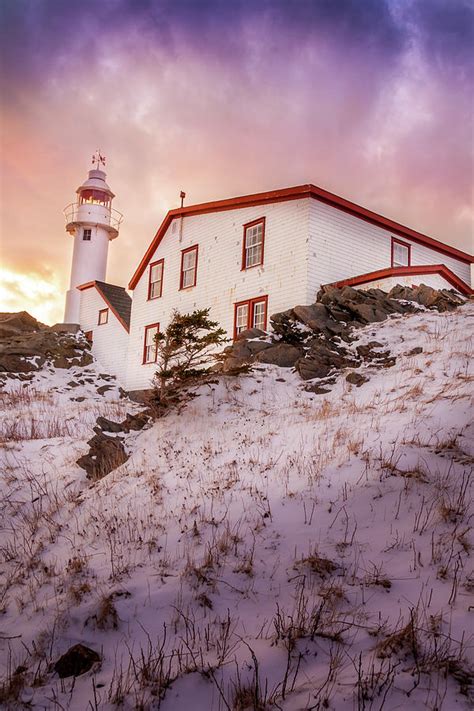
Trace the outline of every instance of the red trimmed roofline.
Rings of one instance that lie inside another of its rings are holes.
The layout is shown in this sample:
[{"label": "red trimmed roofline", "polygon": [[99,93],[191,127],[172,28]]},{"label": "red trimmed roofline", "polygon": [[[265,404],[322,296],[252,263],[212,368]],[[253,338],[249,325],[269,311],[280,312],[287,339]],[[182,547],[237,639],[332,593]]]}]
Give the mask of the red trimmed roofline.
[{"label": "red trimmed roofline", "polygon": [[117,319],[129,334],[129,327],[119,314],[114,307],[101,290],[96,281],[91,281],[75,287],[79,290],[83,291],[89,288],[95,287],[97,291],[111,310]]},{"label": "red trimmed roofline", "polygon": [[455,288],[466,296],[474,295],[474,290],[470,287],[447,267],[443,264],[435,265],[407,266],[393,267],[375,271],[342,280],[325,285],[340,288],[346,286],[355,286],[392,277],[402,276],[434,274],[438,274],[442,277]]},{"label": "red trimmed roofline", "polygon": [[432,238],[376,213],[312,184],[307,184],[299,186],[193,205],[169,210],[164,219],[130,281],[128,288],[133,290],[136,286],[147,265],[164,236],[169,226],[174,218],[215,212],[306,198],[311,197],[371,223],[382,227],[399,236],[407,238],[430,247],[441,253],[467,263],[474,263],[474,256]]}]

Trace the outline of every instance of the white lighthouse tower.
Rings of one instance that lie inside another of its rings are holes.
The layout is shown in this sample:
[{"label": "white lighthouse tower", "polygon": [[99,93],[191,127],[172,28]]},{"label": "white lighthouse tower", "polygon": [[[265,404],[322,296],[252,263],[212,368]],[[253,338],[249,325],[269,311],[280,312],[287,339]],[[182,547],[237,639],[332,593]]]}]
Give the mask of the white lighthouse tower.
[{"label": "white lighthouse tower", "polygon": [[80,293],[76,287],[91,281],[105,281],[109,241],[117,238],[123,215],[111,207],[114,195],[105,181],[106,173],[99,166],[105,166],[105,158],[97,151],[92,160],[94,168],[89,171],[88,179],[77,189],[77,201],[67,206],[64,210],[67,232],[74,237],[74,242],[70,286],[66,295],[65,322],[79,324]]}]

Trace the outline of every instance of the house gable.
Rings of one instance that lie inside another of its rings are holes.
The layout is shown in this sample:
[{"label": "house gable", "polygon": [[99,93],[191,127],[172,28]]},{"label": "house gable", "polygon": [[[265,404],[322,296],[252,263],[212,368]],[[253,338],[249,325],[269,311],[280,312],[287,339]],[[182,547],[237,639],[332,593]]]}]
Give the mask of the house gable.
[{"label": "house gable", "polygon": [[306,198],[311,198],[332,206],[343,212],[356,216],[360,219],[386,229],[397,236],[408,238],[415,242],[422,244],[442,254],[452,257],[468,264],[474,262],[473,256],[405,226],[312,184],[308,184],[300,186],[205,203],[198,204],[171,210],[167,214],[129,283],[129,289],[134,289],[173,220],[177,218],[254,206],[301,199]]}]

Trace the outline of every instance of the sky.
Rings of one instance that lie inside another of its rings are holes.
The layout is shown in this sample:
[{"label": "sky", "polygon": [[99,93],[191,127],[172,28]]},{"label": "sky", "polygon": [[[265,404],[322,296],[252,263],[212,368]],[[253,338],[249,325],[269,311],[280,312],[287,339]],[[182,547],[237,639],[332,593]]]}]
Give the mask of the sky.
[{"label": "sky", "polygon": [[186,205],[311,182],[470,253],[474,252],[473,150],[474,1],[468,0],[80,0],[0,0],[1,114],[0,129],[0,311],[27,310],[48,324],[62,320],[72,252],[72,239],[64,230],[63,208],[75,199],[75,190],[87,176],[93,152],[99,147],[107,159],[107,181],[116,195],[114,206],[125,215],[119,238],[110,244],[107,280],[126,285],[168,209],[178,207],[180,190],[187,191]]}]

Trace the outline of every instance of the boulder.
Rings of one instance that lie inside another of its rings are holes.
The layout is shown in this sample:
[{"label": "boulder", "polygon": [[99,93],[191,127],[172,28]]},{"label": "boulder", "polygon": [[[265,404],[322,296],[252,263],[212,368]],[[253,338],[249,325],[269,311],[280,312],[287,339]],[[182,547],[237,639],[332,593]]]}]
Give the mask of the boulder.
[{"label": "boulder", "polygon": [[273,344],[265,341],[252,340],[247,342],[247,346],[251,354],[254,355],[259,353],[269,348],[273,348]]},{"label": "boulder", "polygon": [[127,413],[125,420],[120,423],[120,425],[125,433],[132,431],[139,431],[143,429],[150,419],[150,414],[146,412],[140,412],[136,414]]},{"label": "boulder", "polygon": [[364,383],[368,381],[369,379],[361,374],[357,372],[353,371],[346,376],[346,381],[359,387]]},{"label": "boulder", "polygon": [[262,363],[276,365],[282,367],[293,367],[302,354],[301,350],[290,344],[286,343],[279,343],[259,353],[256,359]]},{"label": "boulder", "polygon": [[293,312],[298,320],[316,332],[320,332],[328,326],[328,322],[330,319],[330,313],[324,304],[316,303],[308,306],[300,305],[294,307]]},{"label": "boulder", "polygon": [[90,448],[89,453],[81,457],[77,460],[77,464],[86,471],[88,479],[96,481],[101,479],[127,461],[129,457],[120,438],[114,438],[99,432],[92,439],[88,441]]},{"label": "boulder", "polygon": [[97,393],[103,396],[105,393],[113,389],[113,386],[111,385],[103,385],[97,388]]},{"label": "boulder", "polygon": [[91,669],[94,664],[101,661],[101,657],[97,652],[82,644],[76,644],[60,657],[54,666],[54,670],[56,671],[60,678],[75,677],[82,675]]},{"label": "boulder", "polygon": [[335,344],[316,337],[310,344],[310,348],[306,356],[298,360],[296,367],[301,377],[305,380],[316,378],[323,378],[330,374],[332,371],[341,369],[348,366],[360,364],[358,360],[348,353],[341,347]]},{"label": "boulder", "polygon": [[261,338],[266,337],[266,333],[258,328],[251,328],[245,330],[238,334],[235,340],[237,341],[254,339],[255,338]]},{"label": "boulder", "polygon": [[280,340],[287,344],[298,345],[304,342],[308,338],[308,333],[301,325],[293,309],[291,309],[284,312],[279,312],[272,315],[270,319],[274,335]]},{"label": "boulder", "polygon": [[117,423],[110,420],[104,417],[99,416],[96,421],[97,426],[103,431],[115,433],[123,432],[123,428],[121,423]]}]

